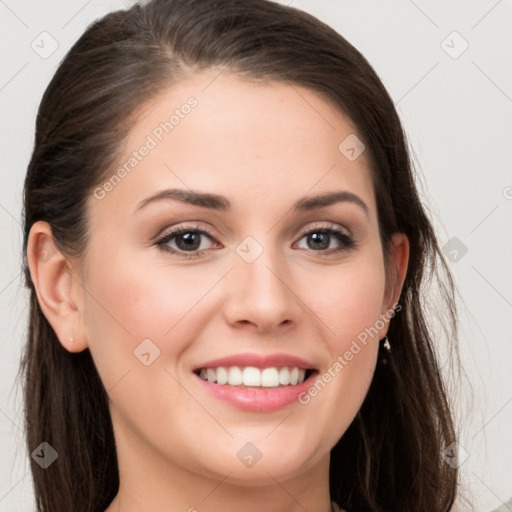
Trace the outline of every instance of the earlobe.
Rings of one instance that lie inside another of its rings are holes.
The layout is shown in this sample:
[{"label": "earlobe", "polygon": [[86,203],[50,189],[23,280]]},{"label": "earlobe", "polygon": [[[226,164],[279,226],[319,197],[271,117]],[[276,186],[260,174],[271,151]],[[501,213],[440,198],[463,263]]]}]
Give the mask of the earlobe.
[{"label": "earlobe", "polygon": [[83,331],[78,329],[81,324],[81,304],[76,304],[75,292],[78,285],[71,273],[68,260],[58,247],[53,237],[51,227],[46,221],[38,221],[31,226],[27,247],[27,257],[31,278],[35,288],[37,297],[41,310],[52,327],[63,347],[70,352],[79,352],[88,347]]}]

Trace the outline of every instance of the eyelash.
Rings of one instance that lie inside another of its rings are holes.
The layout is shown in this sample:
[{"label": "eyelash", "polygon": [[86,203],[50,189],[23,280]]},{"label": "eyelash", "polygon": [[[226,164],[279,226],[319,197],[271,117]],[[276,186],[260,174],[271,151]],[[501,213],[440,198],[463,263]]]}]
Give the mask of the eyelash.
[{"label": "eyelash", "polygon": [[[166,245],[170,241],[181,234],[188,233],[198,233],[208,237],[217,243],[212,233],[207,230],[203,229],[198,226],[193,226],[189,225],[180,227],[164,235],[157,240],[155,244],[159,249],[172,254],[177,254],[189,259],[199,257],[207,250],[190,252],[173,249]],[[299,241],[308,234],[317,233],[327,234],[334,237],[343,244],[338,248],[329,250],[320,250],[316,251],[312,249],[310,251],[316,253],[324,253],[328,255],[335,253],[341,253],[357,247],[355,240],[341,230],[324,225],[316,225],[300,234]]]}]

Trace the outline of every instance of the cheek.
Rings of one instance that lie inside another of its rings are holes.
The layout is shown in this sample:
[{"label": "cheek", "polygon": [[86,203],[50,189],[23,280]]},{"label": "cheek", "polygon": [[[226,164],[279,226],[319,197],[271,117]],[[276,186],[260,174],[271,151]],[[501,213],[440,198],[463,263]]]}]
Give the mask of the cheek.
[{"label": "cheek", "polygon": [[330,268],[314,276],[315,288],[309,288],[309,305],[321,322],[320,326],[329,356],[326,360],[315,383],[302,398],[301,402],[312,411],[311,416],[326,425],[326,446],[349,426],[366,395],[374,373],[379,343],[379,332],[382,328],[381,308],[385,289],[385,280],[383,263],[377,250],[347,261],[345,265]]},{"label": "cheek", "polygon": [[[134,354],[143,341],[149,339],[155,346],[149,345],[153,355],[171,356],[166,362],[173,361],[185,348],[186,340],[191,338],[191,328],[200,328],[201,322],[195,318],[201,311],[201,299],[215,284],[219,278],[214,272],[200,272],[192,267],[188,268],[148,264],[147,260],[138,259],[134,251],[129,255],[120,251],[111,257],[104,257],[108,252],[105,248],[95,256],[91,252],[89,276],[84,286],[87,290],[84,323],[91,352],[101,375],[108,379],[112,368],[130,367],[134,361],[139,364]],[[116,370],[113,380],[120,370]]]},{"label": "cheek", "polygon": [[[380,316],[385,290],[385,280],[383,264],[379,258],[370,254],[368,258],[355,258],[338,267],[333,266],[315,272],[314,278],[302,284],[303,296],[308,297],[307,302],[316,315],[322,322],[329,336],[331,348],[338,352],[347,348],[352,340],[376,326],[381,328]],[[375,331],[371,330],[373,337],[376,337]],[[313,281],[314,287],[310,286]]]}]

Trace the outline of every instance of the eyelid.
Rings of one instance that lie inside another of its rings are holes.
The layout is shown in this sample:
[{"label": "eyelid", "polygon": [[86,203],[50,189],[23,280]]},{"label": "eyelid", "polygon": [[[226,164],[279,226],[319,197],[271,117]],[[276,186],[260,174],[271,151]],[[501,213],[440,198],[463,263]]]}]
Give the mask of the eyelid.
[{"label": "eyelid", "polygon": [[347,237],[353,238],[352,233],[348,229],[336,224],[330,223],[328,221],[324,222],[318,220],[317,223],[308,226],[299,232],[299,237],[301,237],[313,230],[318,229],[318,230],[327,229],[339,230],[343,232]]},{"label": "eyelid", "polygon": [[215,239],[215,236],[213,232],[210,228],[198,225],[199,224],[192,224],[188,224],[180,225],[173,226],[160,232],[155,238],[155,243],[163,239],[170,235],[174,235],[183,231],[190,231],[199,232],[208,235],[210,238]]}]

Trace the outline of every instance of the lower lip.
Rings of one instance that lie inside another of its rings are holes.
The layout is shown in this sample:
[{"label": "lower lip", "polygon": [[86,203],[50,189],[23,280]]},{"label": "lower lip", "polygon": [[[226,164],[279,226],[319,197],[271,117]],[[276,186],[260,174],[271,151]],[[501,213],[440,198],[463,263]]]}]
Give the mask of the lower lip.
[{"label": "lower lip", "polygon": [[298,401],[298,396],[305,391],[312,385],[312,381],[316,376],[318,372],[313,372],[302,384],[291,386],[290,385],[276,388],[243,388],[227,385],[221,385],[206,381],[197,375],[193,374],[214,397],[224,401],[242,410],[252,412],[265,412],[278,410]]}]

